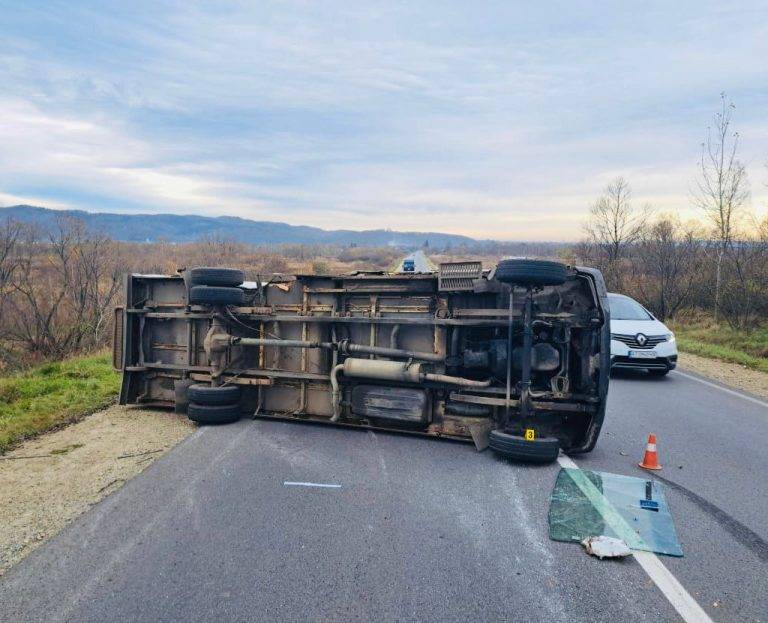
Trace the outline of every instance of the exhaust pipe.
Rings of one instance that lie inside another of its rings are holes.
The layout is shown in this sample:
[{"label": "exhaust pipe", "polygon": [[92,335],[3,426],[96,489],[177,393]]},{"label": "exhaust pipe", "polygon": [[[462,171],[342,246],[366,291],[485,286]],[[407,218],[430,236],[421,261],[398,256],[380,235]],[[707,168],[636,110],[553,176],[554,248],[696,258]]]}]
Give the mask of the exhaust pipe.
[{"label": "exhaust pipe", "polygon": [[348,358],[343,363],[334,367],[330,375],[331,390],[331,398],[333,410],[331,421],[336,422],[339,418],[341,413],[339,377],[340,372],[347,377],[373,379],[400,382],[420,383],[427,382],[454,385],[466,388],[486,388],[492,383],[490,379],[481,381],[446,375],[424,372],[421,363],[363,359],[357,358]]}]

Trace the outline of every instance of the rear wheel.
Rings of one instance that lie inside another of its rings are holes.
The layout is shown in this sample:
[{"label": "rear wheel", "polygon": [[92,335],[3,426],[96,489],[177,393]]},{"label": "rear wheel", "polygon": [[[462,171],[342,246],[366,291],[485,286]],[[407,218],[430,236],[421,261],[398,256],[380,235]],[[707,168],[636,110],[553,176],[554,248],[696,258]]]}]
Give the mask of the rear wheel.
[{"label": "rear wheel", "polygon": [[239,404],[229,405],[202,405],[194,403],[189,403],[187,412],[189,419],[200,424],[221,424],[234,422],[240,419],[241,415]]},{"label": "rear wheel", "polygon": [[189,299],[189,304],[210,305],[228,305],[243,306],[245,303],[245,294],[241,289],[234,287],[224,287],[199,285],[190,288]]},{"label": "rear wheel", "polygon": [[230,405],[239,403],[241,395],[240,387],[236,385],[212,386],[201,384],[193,384],[188,389],[187,394],[189,401],[201,405]]},{"label": "rear wheel", "polygon": [[209,267],[192,268],[189,272],[189,283],[192,285],[201,285],[231,287],[238,286],[244,282],[245,278],[244,272],[238,269]]},{"label": "rear wheel", "polygon": [[492,430],[489,436],[489,447],[501,456],[519,461],[537,463],[549,463],[555,461],[559,454],[560,446],[557,438],[544,438],[529,440],[497,430]]},{"label": "rear wheel", "polygon": [[507,259],[498,263],[495,272],[495,279],[505,283],[534,286],[557,285],[564,283],[567,277],[567,271],[566,266],[558,262],[542,260],[516,259]]}]

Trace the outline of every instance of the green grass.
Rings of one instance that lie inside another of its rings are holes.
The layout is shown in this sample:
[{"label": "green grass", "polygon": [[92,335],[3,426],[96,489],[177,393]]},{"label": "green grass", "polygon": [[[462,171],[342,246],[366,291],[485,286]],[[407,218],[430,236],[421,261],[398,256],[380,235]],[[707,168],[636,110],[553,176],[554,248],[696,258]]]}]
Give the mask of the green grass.
[{"label": "green grass", "polygon": [[16,442],[73,421],[114,401],[119,390],[120,376],[111,368],[111,358],[107,352],[97,355],[73,358],[60,362],[45,364],[20,373],[0,378],[0,454]]},{"label": "green grass", "polygon": [[750,330],[739,331],[726,326],[704,321],[694,322],[679,321],[669,324],[677,338],[678,346],[681,351],[728,362],[743,365],[749,368],[768,373],[768,326]]}]

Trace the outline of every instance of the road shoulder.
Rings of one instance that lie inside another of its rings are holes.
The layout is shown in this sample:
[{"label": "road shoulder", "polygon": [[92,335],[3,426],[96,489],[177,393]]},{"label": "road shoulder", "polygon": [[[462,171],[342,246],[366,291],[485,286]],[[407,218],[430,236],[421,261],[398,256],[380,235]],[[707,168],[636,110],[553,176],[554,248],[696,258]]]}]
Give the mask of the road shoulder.
[{"label": "road shoulder", "polygon": [[82,513],[139,473],[195,430],[187,418],[170,413],[127,407],[115,406],[91,415],[77,423],[27,441],[0,457],[0,536],[0,575],[46,541]]},{"label": "road shoulder", "polygon": [[680,352],[678,363],[680,368],[684,371],[689,371],[704,377],[721,383],[734,389],[740,390],[761,398],[768,399],[768,374],[748,368],[738,364],[724,362],[695,355],[688,353]]}]

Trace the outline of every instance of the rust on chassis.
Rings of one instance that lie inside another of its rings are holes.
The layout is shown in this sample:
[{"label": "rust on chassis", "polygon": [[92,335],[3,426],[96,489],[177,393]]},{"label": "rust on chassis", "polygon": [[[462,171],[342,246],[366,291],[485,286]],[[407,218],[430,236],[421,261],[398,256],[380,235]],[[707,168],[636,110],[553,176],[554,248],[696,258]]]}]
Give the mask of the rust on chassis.
[{"label": "rust on chassis", "polygon": [[125,308],[116,309],[114,362],[123,373],[120,402],[173,406],[201,422],[223,414],[230,419],[245,415],[398,431],[472,441],[510,457],[536,461],[554,460],[560,450],[583,453],[594,448],[604,417],[610,363],[608,313],[605,287],[599,271],[539,260],[507,259],[488,272],[475,262],[443,263],[435,273],[360,272],[344,275],[272,275],[247,283],[241,270],[199,267],[178,275],[129,275]]}]

